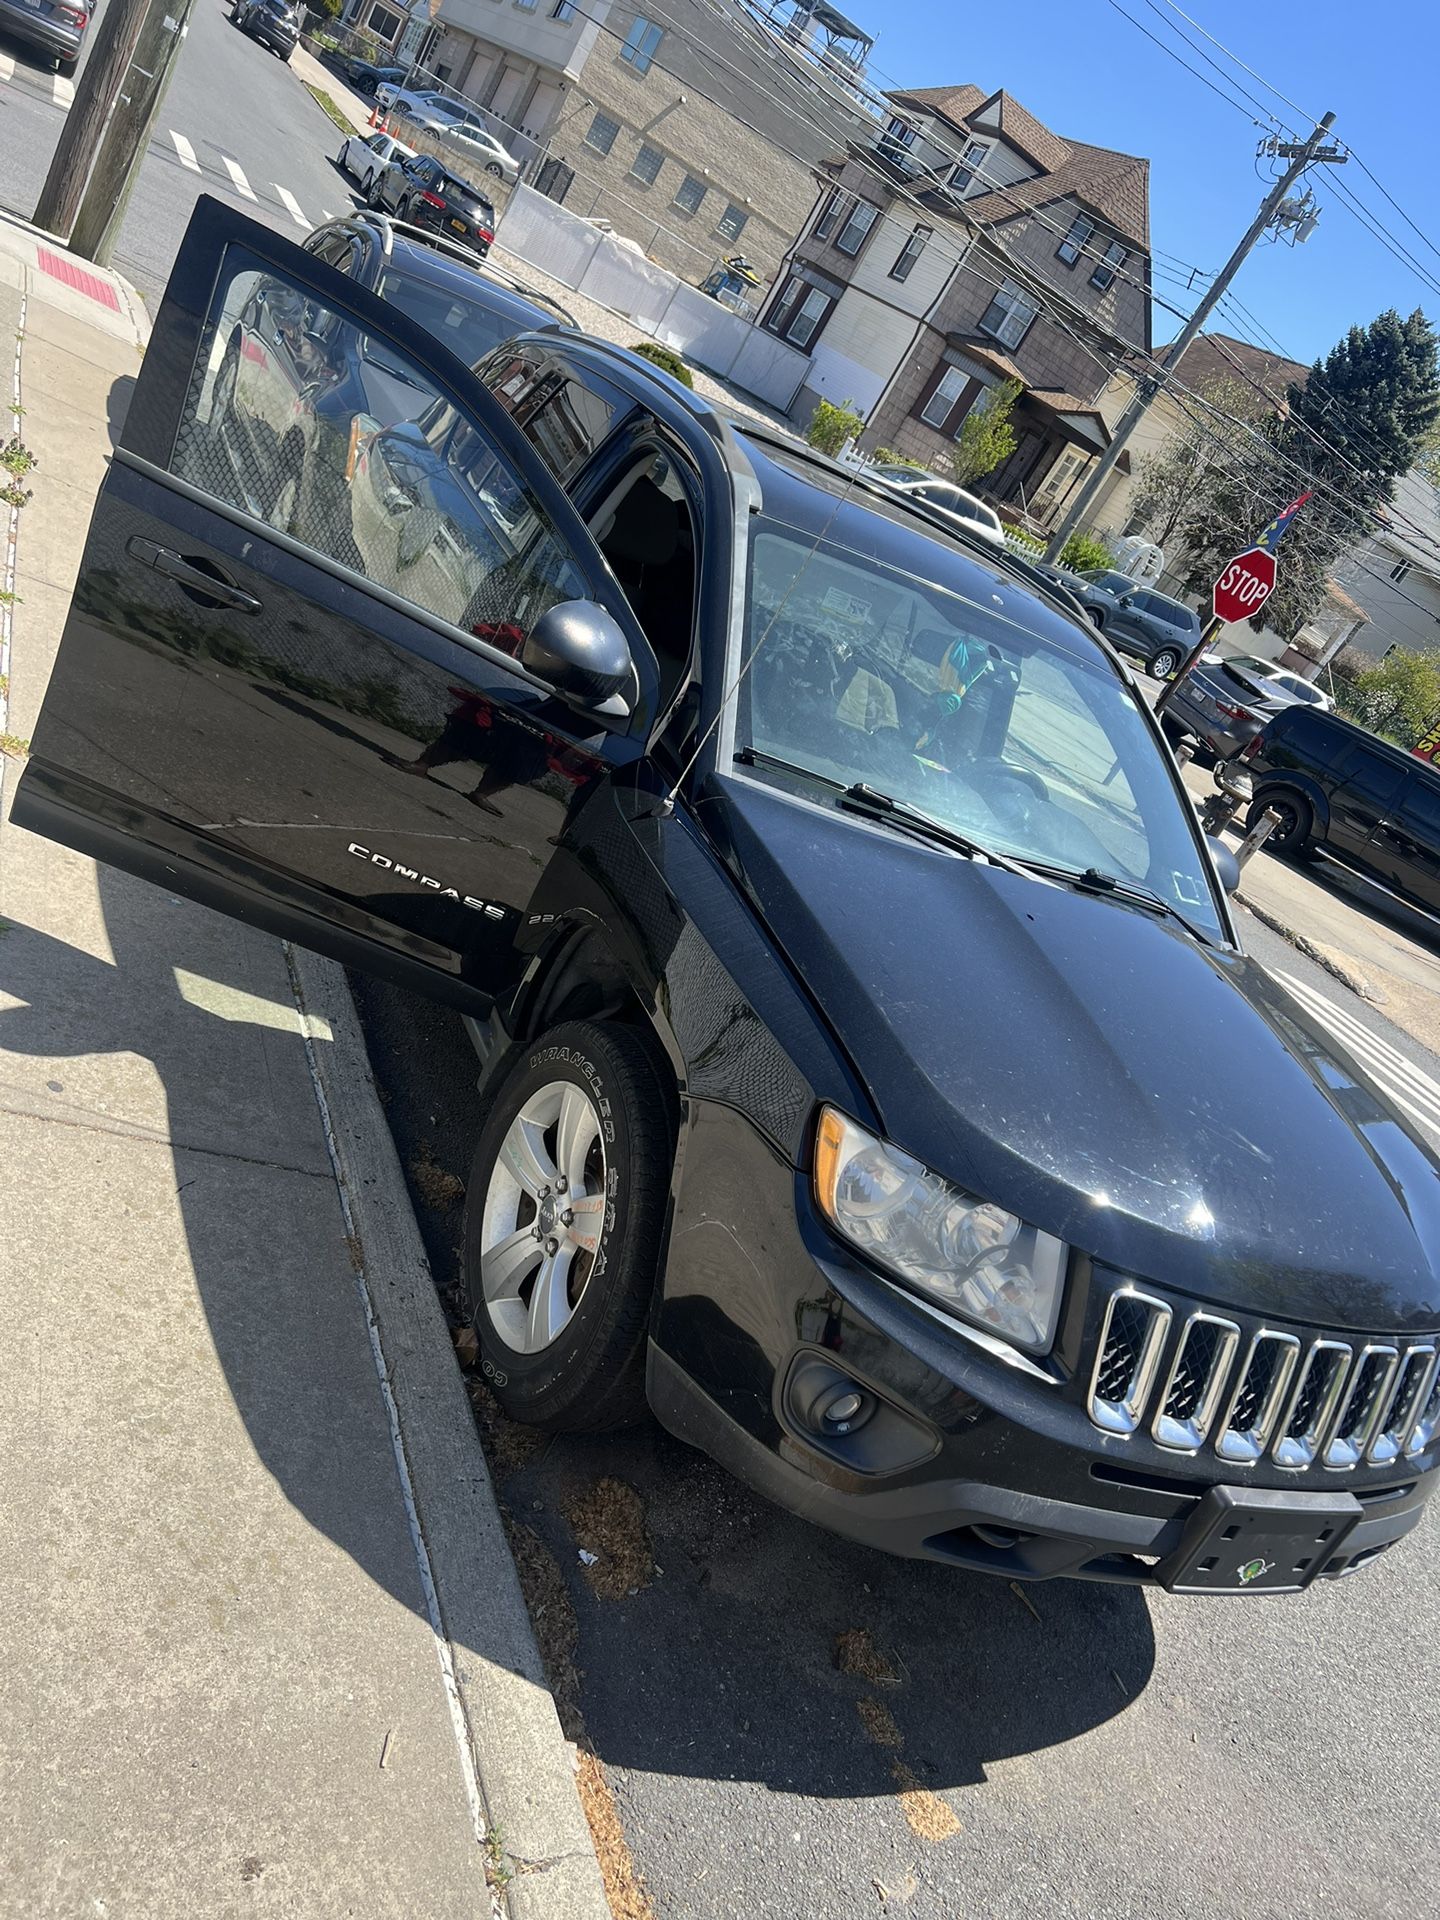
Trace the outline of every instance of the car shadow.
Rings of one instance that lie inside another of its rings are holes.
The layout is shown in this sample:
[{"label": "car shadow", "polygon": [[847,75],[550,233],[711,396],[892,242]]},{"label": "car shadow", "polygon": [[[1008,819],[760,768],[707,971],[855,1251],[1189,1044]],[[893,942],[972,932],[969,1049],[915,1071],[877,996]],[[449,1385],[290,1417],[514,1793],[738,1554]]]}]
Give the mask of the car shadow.
[{"label": "car shadow", "polygon": [[[644,1772],[761,1783],[770,1790],[844,1799],[896,1792],[899,1766],[933,1792],[983,1782],[996,1762],[1070,1741],[1125,1712],[1144,1692],[1157,1658],[1149,1604],[1141,1589],[1070,1581],[1018,1585],[934,1563],[903,1561],[837,1538],[773,1506],[653,1423],[619,1435],[542,1438],[505,1420],[476,1377],[471,1387],[497,1488],[523,1538],[518,1558],[563,1721],[572,1737],[587,1737],[605,1764]],[[351,976],[373,1065],[442,1299],[455,1324],[464,1320],[459,1191],[483,1114],[472,1057],[457,1016],[383,982]],[[592,1535],[576,1521],[612,1480],[636,1496],[617,1503],[609,1561],[644,1568],[633,1592],[593,1591],[579,1548]]]}]

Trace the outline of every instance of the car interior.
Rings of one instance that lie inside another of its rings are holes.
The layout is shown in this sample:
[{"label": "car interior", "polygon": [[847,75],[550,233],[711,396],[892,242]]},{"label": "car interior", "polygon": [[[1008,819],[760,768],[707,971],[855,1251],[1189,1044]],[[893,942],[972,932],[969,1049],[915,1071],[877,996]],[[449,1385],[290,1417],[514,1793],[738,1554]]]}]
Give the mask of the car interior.
[{"label": "car interior", "polygon": [[696,578],[696,543],[692,511],[672,458],[653,447],[619,479],[591,518],[591,530],[656,655],[660,674],[660,709],[667,708],[685,674],[692,651]]}]

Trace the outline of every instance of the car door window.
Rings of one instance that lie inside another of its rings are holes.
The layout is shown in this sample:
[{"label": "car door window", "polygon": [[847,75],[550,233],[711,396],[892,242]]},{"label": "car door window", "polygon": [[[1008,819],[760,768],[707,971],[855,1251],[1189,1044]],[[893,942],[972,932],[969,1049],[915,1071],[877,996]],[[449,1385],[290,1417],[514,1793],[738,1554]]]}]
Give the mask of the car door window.
[{"label": "car door window", "polygon": [[1398,811],[1402,831],[1423,842],[1432,853],[1440,850],[1440,787],[1422,777],[1411,776]]},{"label": "car door window", "polygon": [[1398,794],[1404,777],[1403,770],[1362,746],[1353,747],[1336,762],[1333,778],[1337,796],[1341,793],[1350,801],[1362,803],[1367,813],[1379,814],[1389,808]]},{"label": "car door window", "polygon": [[[208,335],[192,376],[170,466],[176,476],[214,498],[263,519],[307,549],[416,608],[512,655],[535,619],[553,603],[586,597],[586,585],[551,521],[486,435],[439,394],[430,378],[387,341],[380,343],[279,275],[244,269],[220,280]],[[359,373],[381,364],[406,417],[383,419],[370,412]],[[268,330],[285,339],[300,383],[275,381],[261,359]]]}]

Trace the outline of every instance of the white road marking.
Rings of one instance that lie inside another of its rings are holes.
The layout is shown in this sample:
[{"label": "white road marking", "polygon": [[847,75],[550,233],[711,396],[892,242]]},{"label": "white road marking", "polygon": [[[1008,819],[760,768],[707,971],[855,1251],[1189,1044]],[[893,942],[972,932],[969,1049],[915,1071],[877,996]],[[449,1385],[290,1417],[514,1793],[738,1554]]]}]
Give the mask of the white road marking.
[{"label": "white road marking", "polygon": [[331,222],[335,217],[331,211],[327,209],[322,209],[322,221],[326,223]]},{"label": "white road marking", "polygon": [[15,73],[15,62],[14,57],[0,52],[0,81],[9,81]]},{"label": "white road marking", "polygon": [[277,183],[273,183],[278,196],[296,224],[308,232],[311,226],[295,198],[287,189]]},{"label": "white road marking", "polygon": [[223,163],[230,176],[235,191],[243,196],[255,201],[257,197],[252,189],[243,170],[237,162],[228,156],[222,156]]},{"label": "white road marking", "polygon": [[1327,1030],[1358,1059],[1398,1107],[1420,1126],[1440,1135],[1440,1083],[1325,995],[1294,976],[1281,972],[1276,977]]},{"label": "white road marking", "polygon": [[55,104],[68,107],[74,100],[75,92],[75,82],[65,74],[57,73],[53,78],[53,97]]},{"label": "white road marking", "polygon": [[182,165],[189,170],[201,171],[200,165],[192,145],[184,135],[171,129],[170,137]]}]

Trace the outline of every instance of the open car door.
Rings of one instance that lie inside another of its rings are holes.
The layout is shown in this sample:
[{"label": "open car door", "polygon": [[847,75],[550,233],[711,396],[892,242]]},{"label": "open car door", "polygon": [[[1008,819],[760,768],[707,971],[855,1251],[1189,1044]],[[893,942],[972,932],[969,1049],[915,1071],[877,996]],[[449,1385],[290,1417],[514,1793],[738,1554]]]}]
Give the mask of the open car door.
[{"label": "open car door", "polygon": [[13,810],[19,824],[314,948],[481,1013],[516,973],[515,930],[572,812],[640,751],[656,695],[656,663],[588,530],[502,406],[435,338],[310,254],[212,199],[201,198],[186,232],[110,469],[100,490],[58,656]]}]

